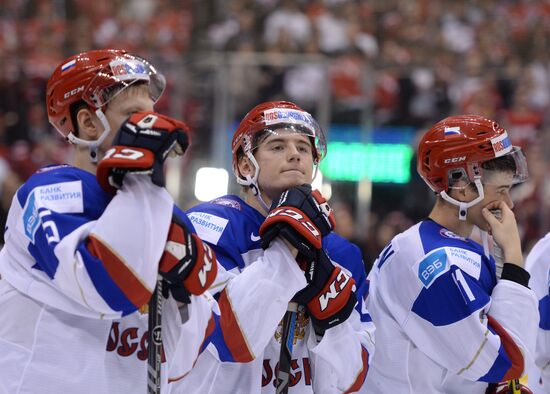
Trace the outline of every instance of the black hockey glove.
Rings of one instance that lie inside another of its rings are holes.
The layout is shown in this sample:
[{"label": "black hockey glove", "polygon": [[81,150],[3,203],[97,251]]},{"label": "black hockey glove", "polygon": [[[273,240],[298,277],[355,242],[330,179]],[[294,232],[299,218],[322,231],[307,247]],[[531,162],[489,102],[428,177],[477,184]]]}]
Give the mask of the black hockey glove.
[{"label": "black hockey glove", "polygon": [[146,173],[151,175],[153,183],[161,187],[165,185],[163,166],[165,160],[171,152],[182,156],[189,145],[188,128],[185,123],[154,112],[146,111],[135,113],[124,122],[114,138],[111,148],[106,152],[105,156],[98,164],[96,176],[101,187],[106,191],[113,194],[122,186],[123,179],[126,173],[131,172]]},{"label": "black hockey glove", "polygon": [[177,215],[173,215],[165,248],[159,264],[159,272],[165,282],[163,288],[164,296],[168,298],[168,290],[176,300],[185,303],[190,303],[190,294],[199,295],[205,292],[212,284],[217,274],[217,260],[213,250],[195,234],[190,232],[186,225]]},{"label": "black hockey glove", "polygon": [[301,262],[305,269],[305,274],[308,285],[294,296],[293,300],[300,304],[305,305],[312,321],[315,330],[318,335],[323,335],[326,329],[333,327],[345,321],[351,314],[357,302],[357,299],[354,291],[355,281],[340,268],[334,265],[324,251],[321,248],[316,259],[309,262]]},{"label": "black hockey glove", "polygon": [[278,198],[274,199],[269,214],[260,228],[259,233],[262,239],[262,248],[266,249],[275,237],[281,236],[289,242],[308,260],[313,259],[321,246],[322,237],[330,233],[335,228],[335,222],[332,210],[324,198],[318,190],[311,191],[311,185],[303,184],[303,185],[291,188],[281,194]]}]

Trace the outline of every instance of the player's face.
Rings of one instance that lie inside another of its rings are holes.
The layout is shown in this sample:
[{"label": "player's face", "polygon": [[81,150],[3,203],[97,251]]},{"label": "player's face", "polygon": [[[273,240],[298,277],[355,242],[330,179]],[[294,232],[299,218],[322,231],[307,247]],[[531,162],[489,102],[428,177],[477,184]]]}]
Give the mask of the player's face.
[{"label": "player's face", "polygon": [[102,147],[110,147],[113,139],[116,133],[124,121],[131,115],[136,112],[143,111],[153,111],[153,107],[154,103],[149,94],[149,90],[147,84],[139,84],[141,85],[131,86],[121,92],[109,102],[104,113],[110,125],[111,129],[110,135],[106,139],[102,145]]},{"label": "player's face", "polygon": [[492,202],[497,201],[502,201],[511,209],[515,206],[510,195],[510,191],[513,184],[513,174],[509,172],[499,172],[494,174],[483,184],[484,192],[484,199],[479,203],[468,209],[468,220],[483,230],[487,231],[489,228],[487,223],[483,217],[481,211],[483,208]]},{"label": "player's face", "polygon": [[313,172],[313,149],[311,143],[310,138],[301,134],[281,134],[277,135],[273,134],[268,136],[258,147],[254,154],[260,169],[258,181],[261,190],[263,194],[272,199],[285,190],[291,187],[306,183],[311,183]]}]

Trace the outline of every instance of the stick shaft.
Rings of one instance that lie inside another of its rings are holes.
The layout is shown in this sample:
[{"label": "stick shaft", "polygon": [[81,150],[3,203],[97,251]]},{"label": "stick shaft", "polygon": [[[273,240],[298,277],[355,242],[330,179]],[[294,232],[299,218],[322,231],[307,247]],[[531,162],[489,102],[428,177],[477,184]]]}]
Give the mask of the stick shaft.
[{"label": "stick shaft", "polygon": [[161,394],[161,376],[162,354],[162,334],[161,330],[162,316],[162,281],[160,277],[157,280],[156,287],[149,302],[149,307],[148,330],[149,334],[148,357],[147,383],[148,385],[148,394]]},{"label": "stick shaft", "polygon": [[288,392],[290,376],[290,367],[294,337],[294,331],[295,327],[298,304],[294,302],[289,302],[283,321],[281,343],[281,347],[278,367],[277,380],[276,394],[287,394]]}]

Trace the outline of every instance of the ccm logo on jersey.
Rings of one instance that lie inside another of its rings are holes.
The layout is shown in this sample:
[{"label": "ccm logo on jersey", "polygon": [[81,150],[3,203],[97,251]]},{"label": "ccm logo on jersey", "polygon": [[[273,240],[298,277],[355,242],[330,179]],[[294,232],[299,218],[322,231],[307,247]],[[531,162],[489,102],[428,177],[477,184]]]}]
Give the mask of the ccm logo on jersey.
[{"label": "ccm logo on jersey", "polygon": [[331,283],[327,292],[319,296],[320,308],[321,312],[325,311],[331,299],[336,299],[341,292],[349,282],[350,278],[347,274],[340,270],[340,271],[336,277]]}]

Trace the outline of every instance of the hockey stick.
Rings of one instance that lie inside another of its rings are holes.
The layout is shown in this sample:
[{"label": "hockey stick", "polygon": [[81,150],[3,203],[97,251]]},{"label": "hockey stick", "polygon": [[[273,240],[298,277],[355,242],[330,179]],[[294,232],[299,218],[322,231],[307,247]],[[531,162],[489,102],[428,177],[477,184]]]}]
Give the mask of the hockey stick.
[{"label": "hockey stick", "polygon": [[298,306],[297,302],[289,302],[286,313],[283,318],[281,345],[278,368],[276,394],[287,394],[288,392],[290,375],[290,367],[294,337],[294,333]]},{"label": "hockey stick", "polygon": [[156,287],[149,302],[148,329],[149,334],[148,357],[147,383],[148,385],[148,394],[161,394],[161,374],[162,352],[162,333],[161,329],[162,317],[162,302],[163,298],[162,293],[162,287],[163,283],[160,275],[157,280]]}]

